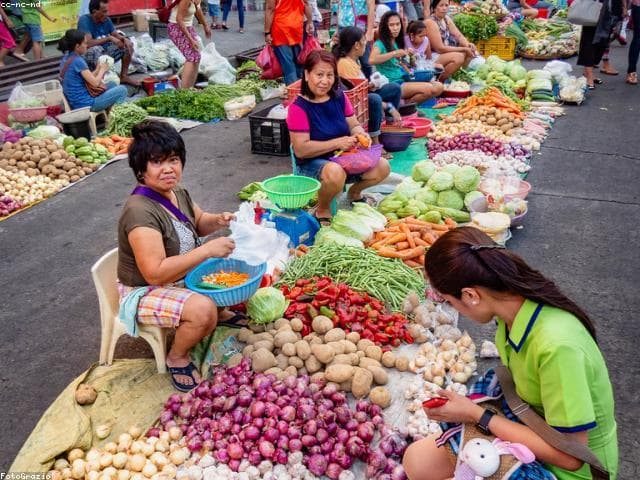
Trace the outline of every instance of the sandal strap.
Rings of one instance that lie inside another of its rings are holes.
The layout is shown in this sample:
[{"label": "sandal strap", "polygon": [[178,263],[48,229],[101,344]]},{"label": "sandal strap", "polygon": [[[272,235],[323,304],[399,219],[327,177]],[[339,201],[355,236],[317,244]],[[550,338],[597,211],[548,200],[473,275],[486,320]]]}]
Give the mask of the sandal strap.
[{"label": "sandal strap", "polygon": [[183,367],[172,367],[167,365],[167,368],[172,375],[183,375],[191,377],[195,382],[195,378],[193,376],[193,371],[198,369],[197,368],[192,361],[187,366]]}]

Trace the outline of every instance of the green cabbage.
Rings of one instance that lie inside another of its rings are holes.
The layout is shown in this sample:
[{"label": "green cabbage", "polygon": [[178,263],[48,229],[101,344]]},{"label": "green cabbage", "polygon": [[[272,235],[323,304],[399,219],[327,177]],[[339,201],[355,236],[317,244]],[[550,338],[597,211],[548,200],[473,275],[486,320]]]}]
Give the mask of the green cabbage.
[{"label": "green cabbage", "polygon": [[427,184],[429,188],[437,192],[447,190],[453,187],[454,180],[453,175],[447,172],[442,171],[438,171],[430,178]]},{"label": "green cabbage", "polygon": [[486,60],[485,66],[487,64],[490,70],[491,71],[505,72],[504,71],[507,65],[507,62],[494,55],[490,55]]},{"label": "green cabbage", "polygon": [[253,323],[258,324],[264,324],[272,322],[283,316],[288,306],[288,303],[283,294],[279,289],[271,287],[259,288],[254,295],[247,301],[247,312]]},{"label": "green cabbage", "polygon": [[414,199],[420,201],[426,204],[432,204],[436,203],[437,199],[437,192],[434,191],[428,188],[423,188],[415,195]]},{"label": "green cabbage", "polygon": [[381,213],[385,215],[389,213],[395,212],[404,206],[406,202],[402,202],[397,200],[392,200],[386,199],[382,202],[381,202],[378,208]]},{"label": "green cabbage", "polygon": [[521,65],[520,61],[515,60],[517,61],[509,62],[507,70],[505,72],[512,80],[516,81],[526,79],[527,73],[526,68]]},{"label": "green cabbage", "polygon": [[450,164],[447,164],[438,170],[441,171],[449,173],[453,175],[456,175],[454,174],[462,168],[458,165],[454,163]]},{"label": "green cabbage", "polygon": [[422,188],[423,184],[422,182],[418,182],[414,180],[410,177],[406,177],[395,189],[394,193],[400,193],[404,194],[407,198],[413,198],[418,191]]},{"label": "green cabbage", "polygon": [[360,216],[350,211],[343,210],[339,210],[332,220],[331,227],[337,232],[350,237],[355,238],[361,241],[367,241],[373,234],[373,229],[366,223],[362,220]]},{"label": "green cabbage", "polygon": [[426,213],[422,215],[418,218],[419,220],[428,222],[433,223],[438,223],[442,222],[442,217],[439,211],[431,210]]},{"label": "green cabbage", "polygon": [[387,222],[386,218],[372,207],[364,202],[358,202],[354,204],[352,211],[357,214],[360,215],[363,220],[371,226],[374,231],[379,231],[383,230]]},{"label": "green cabbage", "polygon": [[485,197],[483,193],[478,191],[472,191],[468,193],[467,193],[464,198],[464,204],[466,209],[470,211],[471,211],[471,206],[473,202],[480,198],[484,199]]},{"label": "green cabbage", "polygon": [[[330,227],[323,227],[316,233],[314,245],[331,244],[335,244],[343,246],[350,246],[364,248],[363,242],[357,239],[339,233]],[[386,218],[384,217],[386,222]]]},{"label": "green cabbage", "polygon": [[395,190],[392,194],[388,195],[384,201],[386,200],[401,201],[404,205],[407,201],[415,195],[408,196],[404,193],[401,191]]},{"label": "green cabbage", "polygon": [[463,195],[459,192],[455,190],[446,190],[442,191],[438,194],[437,205],[440,207],[450,208],[460,210],[464,207],[464,200]]},{"label": "green cabbage", "polygon": [[399,219],[398,215],[394,214],[396,213],[386,213],[385,216],[389,221],[394,221]]},{"label": "green cabbage", "polygon": [[415,181],[420,182],[427,182],[431,176],[436,172],[436,166],[433,162],[426,160],[415,163],[412,169],[412,177]]},{"label": "green cabbage", "polygon": [[479,171],[474,167],[469,165],[465,165],[456,172],[454,174],[454,185],[457,190],[463,193],[466,193],[475,190],[479,185],[481,178]]}]

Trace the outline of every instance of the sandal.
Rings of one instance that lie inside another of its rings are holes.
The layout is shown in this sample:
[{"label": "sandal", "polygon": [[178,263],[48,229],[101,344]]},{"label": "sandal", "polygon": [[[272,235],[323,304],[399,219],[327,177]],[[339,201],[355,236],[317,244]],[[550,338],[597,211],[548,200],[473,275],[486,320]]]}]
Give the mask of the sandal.
[{"label": "sandal", "polygon": [[594,84],[599,85],[603,84],[604,83],[602,79],[598,78],[594,78]]},{"label": "sandal", "polygon": [[600,69],[600,72],[604,74],[614,76],[619,75],[619,72],[615,70],[610,70]]},{"label": "sandal", "polygon": [[365,203],[370,206],[375,206],[377,202],[375,198],[370,195],[364,194],[362,194],[362,197],[358,199],[349,199],[349,200],[352,204],[359,203]]},{"label": "sandal", "polygon": [[[193,375],[193,372],[198,370],[194,363],[190,362],[187,366],[183,367],[173,367],[166,365],[167,368],[170,374],[173,385],[178,391],[183,392],[188,392],[194,389],[198,385],[198,381],[196,379]],[[175,376],[186,376],[192,379],[193,383],[182,383],[177,380]]]},{"label": "sandal", "polygon": [[223,30],[229,30],[229,29],[226,24],[223,23],[220,28]]},{"label": "sandal", "polygon": [[314,215],[314,217],[322,227],[329,227],[331,224],[332,218],[328,217],[318,217]]},{"label": "sandal", "polygon": [[248,327],[248,318],[243,313],[239,312],[234,312],[234,315],[230,318],[226,320],[218,322],[217,326],[223,326],[231,328],[239,328]]},{"label": "sandal", "polygon": [[637,85],[638,83],[638,79],[636,71],[631,73],[628,73],[626,78],[625,81],[627,83],[631,85]]}]

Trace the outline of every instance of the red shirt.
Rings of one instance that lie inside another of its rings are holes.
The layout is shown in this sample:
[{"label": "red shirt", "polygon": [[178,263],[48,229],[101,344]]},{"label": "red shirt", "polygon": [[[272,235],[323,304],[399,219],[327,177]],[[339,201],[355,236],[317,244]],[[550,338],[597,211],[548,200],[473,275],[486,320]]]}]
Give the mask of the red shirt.
[{"label": "red shirt", "polygon": [[290,46],[302,44],[305,13],[304,15],[305,5],[303,0],[279,0],[274,11],[274,16],[271,28],[272,46],[281,46],[286,45]]}]

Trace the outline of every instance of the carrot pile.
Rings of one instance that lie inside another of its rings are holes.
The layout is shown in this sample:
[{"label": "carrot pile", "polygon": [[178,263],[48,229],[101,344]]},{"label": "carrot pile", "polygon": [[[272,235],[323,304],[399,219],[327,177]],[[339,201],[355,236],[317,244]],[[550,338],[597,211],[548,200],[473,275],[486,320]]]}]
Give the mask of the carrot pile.
[{"label": "carrot pile", "polygon": [[249,274],[236,272],[231,271],[227,272],[221,270],[220,272],[210,274],[202,277],[202,281],[210,284],[222,286],[228,288],[237,286],[241,285],[245,283],[249,280]]},{"label": "carrot pile", "polygon": [[456,221],[447,218],[444,224],[436,224],[419,220],[414,217],[407,217],[396,221],[390,222],[384,230],[376,233],[368,246],[376,250],[379,255],[384,257],[401,259],[407,265],[413,268],[420,268],[424,266],[426,248],[430,247],[440,236],[457,227]]},{"label": "carrot pile", "polygon": [[506,96],[498,89],[494,87],[490,87],[483,93],[478,93],[470,97],[462,103],[460,105],[454,112],[456,114],[464,114],[470,112],[477,107],[482,106],[488,106],[497,108],[504,110],[513,114],[519,118],[524,120],[524,114],[518,104]]},{"label": "carrot pile", "polygon": [[117,135],[112,135],[108,137],[98,137],[93,140],[94,143],[104,146],[111,154],[116,155],[120,154],[127,153],[129,147],[133,139],[128,137],[124,137]]}]

